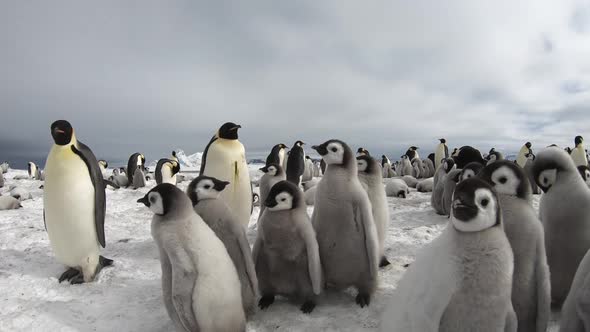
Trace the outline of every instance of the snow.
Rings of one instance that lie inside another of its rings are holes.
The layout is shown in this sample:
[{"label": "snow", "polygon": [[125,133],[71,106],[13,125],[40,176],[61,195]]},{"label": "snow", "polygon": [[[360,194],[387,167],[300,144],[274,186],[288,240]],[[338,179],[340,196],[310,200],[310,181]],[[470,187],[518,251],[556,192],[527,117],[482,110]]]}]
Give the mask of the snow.
[{"label": "snow", "polygon": [[[101,254],[115,260],[114,266],[103,270],[95,282],[81,285],[59,284],[56,278],[65,270],[54,258],[44,229],[41,181],[31,180],[14,180],[14,176],[25,175],[27,171],[11,170],[5,175],[7,183],[0,193],[6,194],[10,185],[22,186],[31,192],[33,199],[22,202],[23,208],[18,210],[0,211],[0,331],[171,331],[173,327],[166,313],[161,297],[160,268],[157,250],[150,234],[151,212],[135,202],[155,185],[154,181],[148,181],[148,187],[137,190],[127,189],[113,190],[107,188],[107,213],[105,226],[107,246]],[[448,218],[436,215],[430,207],[430,193],[417,193],[413,188],[407,199],[388,198],[392,210],[386,245],[386,254],[392,264],[379,272],[380,285],[369,307],[364,309],[355,304],[353,290],[342,293],[329,292],[322,295],[315,310],[309,316],[300,312],[298,306],[280,298],[265,311],[260,311],[251,318],[247,326],[248,331],[372,331],[377,327],[380,315],[390,298],[405,269],[404,265],[412,262],[418,249],[435,238],[445,226]],[[248,234],[250,244],[255,243],[257,206],[253,212]],[[254,182],[260,178],[259,165],[249,165]],[[188,180],[178,186],[184,190],[195,173],[187,173]],[[186,158],[192,163],[199,155],[191,155]],[[556,323],[552,322],[552,331],[557,331]],[[533,202],[538,209],[538,195]],[[187,166],[198,166],[187,162]]]}]

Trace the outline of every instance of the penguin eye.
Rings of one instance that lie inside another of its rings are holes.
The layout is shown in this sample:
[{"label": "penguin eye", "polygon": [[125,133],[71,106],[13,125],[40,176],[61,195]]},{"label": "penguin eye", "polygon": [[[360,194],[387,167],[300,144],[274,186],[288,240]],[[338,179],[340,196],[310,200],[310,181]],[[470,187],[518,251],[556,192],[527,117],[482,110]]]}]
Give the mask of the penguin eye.
[{"label": "penguin eye", "polygon": [[334,147],[332,148],[331,149],[332,152],[337,152],[338,149]]},{"label": "penguin eye", "polygon": [[489,205],[489,200],[484,198],[485,199],[480,200],[482,201],[480,202],[483,207],[487,207],[488,203]]},{"label": "penguin eye", "polygon": [[151,198],[150,196],[150,201],[151,203],[155,203],[156,201],[156,199],[153,195]]},{"label": "penguin eye", "polygon": [[501,177],[499,180],[499,181],[501,184],[505,184],[507,182],[507,178],[505,177]]},{"label": "penguin eye", "polygon": [[209,185],[205,185],[204,187],[205,189],[209,189],[212,187]]},{"label": "penguin eye", "polygon": [[284,202],[287,200],[284,198],[282,198],[281,201]]}]

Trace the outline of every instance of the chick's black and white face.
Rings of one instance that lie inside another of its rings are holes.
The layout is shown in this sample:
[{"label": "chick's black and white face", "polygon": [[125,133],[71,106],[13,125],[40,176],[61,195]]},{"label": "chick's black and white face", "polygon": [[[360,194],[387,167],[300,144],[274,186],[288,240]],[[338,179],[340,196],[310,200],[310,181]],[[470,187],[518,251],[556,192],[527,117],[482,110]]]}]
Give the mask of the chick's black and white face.
[{"label": "chick's black and white face", "polygon": [[290,193],[286,192],[281,192],[275,196],[274,201],[272,204],[267,204],[267,208],[271,211],[275,211],[288,210],[293,208],[293,197]]},{"label": "chick's black and white face", "polygon": [[453,198],[452,207],[452,223],[454,228],[462,232],[478,232],[489,228],[497,224],[497,203],[492,192],[486,188],[477,188],[474,192],[464,193],[456,193]]},{"label": "chick's black and white face", "polygon": [[152,192],[148,194],[149,205],[148,208],[154,213],[158,215],[163,215],[165,214],[164,203],[160,193],[156,192]]},{"label": "chick's black and white face", "polygon": [[522,181],[519,177],[514,171],[507,167],[504,166],[497,169],[493,172],[491,176],[491,180],[495,189],[497,193],[502,194],[514,196],[518,195],[518,189]]},{"label": "chick's black and white face", "polygon": [[274,166],[269,166],[267,169],[267,174],[272,175],[270,176],[275,176],[277,173],[277,168]]},{"label": "chick's black and white face", "polygon": [[199,182],[195,188],[195,191],[199,200],[210,199],[217,199],[220,194],[220,192],[215,189],[215,185],[212,180],[208,179],[206,179],[199,181]]},{"label": "chick's black and white face", "polygon": [[358,171],[361,172],[366,172],[368,165],[367,161],[362,159],[357,159],[357,163]]},{"label": "chick's black and white face", "polygon": [[474,170],[470,169],[464,169],[460,176],[460,181],[463,181],[470,178],[475,177],[476,174],[475,174]]},{"label": "chick's black and white face", "polygon": [[545,192],[547,192],[555,183],[557,179],[557,169],[546,169],[542,171],[541,171],[538,176],[536,180],[539,187]]},{"label": "chick's black and white face", "polygon": [[326,150],[327,148],[327,154],[323,155],[322,157],[326,164],[330,165],[331,164],[343,164],[344,160],[344,147],[340,144],[336,142],[332,142],[327,145]]}]

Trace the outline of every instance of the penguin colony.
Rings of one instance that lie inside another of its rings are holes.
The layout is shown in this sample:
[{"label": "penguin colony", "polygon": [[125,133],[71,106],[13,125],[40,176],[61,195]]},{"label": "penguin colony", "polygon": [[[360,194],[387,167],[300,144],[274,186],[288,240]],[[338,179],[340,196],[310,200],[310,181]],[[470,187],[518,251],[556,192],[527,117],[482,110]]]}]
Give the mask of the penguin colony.
[{"label": "penguin colony", "polygon": [[[354,153],[348,144],[335,138],[312,147],[322,159],[317,161],[305,154],[303,141],[297,140],[288,154],[286,144],[273,145],[262,171],[258,194],[253,193],[243,146],[238,139],[239,125],[229,122],[221,126],[204,150],[199,176],[192,180],[185,194],[178,188],[180,165],[176,152],[158,161],[154,174],[157,185],[137,201],[153,212],[151,230],[161,261],[163,304],[176,331],[245,331],[246,321],[258,310],[266,310],[281,296],[299,305],[303,314],[313,314],[325,290],[343,291],[350,287],[355,290],[354,301],[362,308],[370,305],[379,283],[379,269],[390,265],[385,248],[390,213],[387,199],[405,199],[412,188],[431,193],[432,210],[450,219],[442,234],[422,249],[402,277],[380,320],[379,331],[547,331],[552,306],[562,307],[561,331],[590,331],[590,171],[581,135],[574,138],[575,147],[568,151],[552,145],[534,155],[530,141],[524,144],[513,162],[493,147],[485,157],[472,146],[457,147],[451,155],[443,137],[428,158],[421,159],[414,145],[395,163],[383,154],[378,161],[362,146]],[[143,153],[131,154],[126,168],[115,168],[108,177],[108,161],[97,159],[90,148],[78,140],[72,125],[61,119],[49,127],[54,142],[43,171],[33,161],[28,164],[28,179],[44,181],[44,222],[55,260],[67,267],[57,280],[77,284],[97,280],[102,269],[113,265],[114,261],[99,254],[107,243],[105,234],[106,186],[144,188],[151,178]],[[11,187],[10,195],[0,196],[0,210],[18,209],[31,194],[18,187]],[[256,195],[260,206],[256,240],[252,250],[245,235]],[[542,192],[538,216],[532,207],[531,196]],[[9,163],[0,164],[0,188],[4,186]],[[308,215],[307,205],[314,206],[312,216]]]}]

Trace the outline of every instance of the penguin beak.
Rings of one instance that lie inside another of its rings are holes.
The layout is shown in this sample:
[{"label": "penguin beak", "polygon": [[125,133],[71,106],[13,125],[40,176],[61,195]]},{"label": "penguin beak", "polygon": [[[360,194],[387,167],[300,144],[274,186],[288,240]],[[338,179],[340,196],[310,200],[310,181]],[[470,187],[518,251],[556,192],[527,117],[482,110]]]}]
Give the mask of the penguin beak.
[{"label": "penguin beak", "polygon": [[265,200],[264,204],[265,206],[270,208],[274,207],[278,204],[274,198],[269,197],[269,198]]},{"label": "penguin beak", "polygon": [[145,205],[146,207],[150,207],[150,205],[147,195],[145,196],[144,197],[137,200],[137,203],[141,203]]},{"label": "penguin beak", "polygon": [[323,145],[318,145],[320,146],[315,145],[311,147],[313,148],[312,149],[317,151],[321,156],[328,154],[327,148]]},{"label": "penguin beak", "polygon": [[232,131],[237,130],[241,128],[241,125],[236,125],[236,126],[231,128],[230,130]]}]

